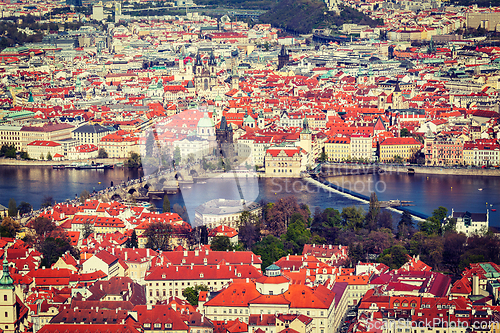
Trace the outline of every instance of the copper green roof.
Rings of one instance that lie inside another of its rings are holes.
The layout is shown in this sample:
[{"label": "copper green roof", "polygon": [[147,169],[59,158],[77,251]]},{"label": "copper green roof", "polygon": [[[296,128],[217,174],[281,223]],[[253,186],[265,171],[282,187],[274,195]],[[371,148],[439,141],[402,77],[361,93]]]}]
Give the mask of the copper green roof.
[{"label": "copper green roof", "polygon": [[1,278],[0,279],[0,289],[13,289],[14,287],[13,285],[14,281],[10,274],[8,266],[7,255],[7,250],[4,254],[3,269],[3,274]]}]

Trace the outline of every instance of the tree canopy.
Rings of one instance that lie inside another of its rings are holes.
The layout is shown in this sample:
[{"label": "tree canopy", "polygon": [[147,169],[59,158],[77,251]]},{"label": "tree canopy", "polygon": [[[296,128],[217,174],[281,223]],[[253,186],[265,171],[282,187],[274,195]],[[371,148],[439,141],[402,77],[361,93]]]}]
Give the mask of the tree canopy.
[{"label": "tree canopy", "polygon": [[153,222],[148,225],[144,233],[144,235],[147,239],[146,247],[156,250],[161,250],[165,251],[169,250],[169,245],[172,229],[170,225],[165,223],[159,222]]}]

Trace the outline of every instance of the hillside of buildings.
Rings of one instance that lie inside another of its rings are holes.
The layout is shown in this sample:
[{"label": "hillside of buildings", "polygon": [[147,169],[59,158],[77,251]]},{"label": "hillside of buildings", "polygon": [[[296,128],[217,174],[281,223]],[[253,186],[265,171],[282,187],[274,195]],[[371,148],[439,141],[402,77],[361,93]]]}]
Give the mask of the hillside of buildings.
[{"label": "hillside of buildings", "polygon": [[339,7],[340,12],[329,11],[324,1],[318,0],[280,0],[272,9],[260,16],[260,20],[265,23],[269,23],[276,27],[282,28],[292,32],[304,34],[311,33],[313,29],[329,29],[333,27],[340,27],[345,23],[350,23],[363,25],[367,25],[374,27],[383,21],[374,20],[353,8],[341,5]]}]

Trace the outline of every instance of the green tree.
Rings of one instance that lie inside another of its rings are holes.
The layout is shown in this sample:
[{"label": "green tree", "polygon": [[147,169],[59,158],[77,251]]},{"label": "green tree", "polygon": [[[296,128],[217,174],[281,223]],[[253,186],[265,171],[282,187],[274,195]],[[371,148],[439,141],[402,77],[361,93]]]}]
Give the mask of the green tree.
[{"label": "green tree", "polygon": [[[424,221],[418,223],[420,230],[424,232],[429,235],[434,234],[442,235],[442,224],[446,221],[447,215],[447,209],[441,206],[434,210],[432,216],[428,218]],[[451,226],[449,227],[453,227],[453,220]]]},{"label": "green tree", "polygon": [[380,204],[378,200],[378,198],[375,192],[372,192],[370,196],[369,210],[365,217],[365,228],[369,230],[375,230],[377,226],[378,217],[380,213]]},{"label": "green tree", "polygon": [[209,290],[207,286],[203,285],[197,285],[193,287],[187,287],[182,293],[182,294],[189,303],[193,306],[198,306],[198,302],[199,294],[200,291],[207,291]]},{"label": "green tree", "polygon": [[56,226],[52,221],[45,217],[37,217],[34,221],[32,225],[32,229],[34,230],[36,235],[43,238],[52,233],[56,228]]},{"label": "green tree", "polygon": [[68,251],[75,257],[79,257],[78,250],[71,245],[70,239],[65,231],[47,218],[43,217],[38,217],[33,222],[32,227],[35,232],[35,247],[42,255],[42,266],[49,267],[58,260],[61,255]]},{"label": "green tree", "polygon": [[377,221],[379,229],[385,228],[388,229],[392,230],[393,228],[393,218],[391,214],[391,213],[386,210],[384,210],[379,214],[378,221]]},{"label": "green tree", "polygon": [[20,158],[24,160],[28,160],[30,159],[29,155],[26,151],[22,150],[21,150],[20,154]]},{"label": "green tree", "polygon": [[167,251],[169,248],[170,237],[172,232],[172,227],[168,224],[160,222],[153,222],[148,225],[144,233],[144,235],[147,239],[146,247],[156,250],[160,250]]},{"label": "green tree", "polygon": [[410,255],[418,255],[422,261],[431,266],[435,268],[442,263],[444,247],[443,238],[437,235],[438,234],[428,235],[420,231],[415,233],[410,241]]},{"label": "green tree", "polygon": [[98,158],[108,158],[108,154],[104,148],[99,148],[98,153]]},{"label": "green tree", "polygon": [[16,201],[12,198],[10,200],[9,198],[8,209],[8,215],[11,217],[16,217],[18,212]]},{"label": "green tree", "polygon": [[10,217],[8,216],[7,216],[3,218],[1,225],[2,229],[3,229],[8,232],[8,237],[10,237],[15,238],[17,233],[20,229],[21,227],[19,223]]},{"label": "green tree", "polygon": [[350,262],[351,267],[353,267],[358,264],[358,262],[366,260],[365,259],[365,255],[363,247],[361,243],[357,242],[355,243],[351,243],[348,248],[348,254]]},{"label": "green tree", "polygon": [[284,256],[288,254],[285,250],[283,244],[280,239],[275,237],[272,235],[268,235],[253,246],[252,251],[255,254],[261,256],[262,263],[262,267],[265,268],[267,267]]},{"label": "green tree", "polygon": [[326,162],[328,159],[327,153],[323,150],[321,153],[320,157],[318,159],[319,162]]},{"label": "green tree", "polygon": [[81,191],[80,197],[79,199],[81,204],[84,204],[86,200],[88,200],[90,197],[90,193],[86,190],[85,189]]},{"label": "green tree", "polygon": [[365,216],[363,208],[359,207],[352,206],[350,207],[343,207],[341,215],[342,219],[344,228],[356,231],[363,227],[363,223]]},{"label": "green tree", "polygon": [[411,134],[407,128],[402,128],[400,131],[400,137],[407,137],[411,136]]},{"label": "green tree", "polygon": [[413,231],[413,219],[411,215],[408,211],[405,210],[401,216],[400,220],[398,224],[398,237],[402,238],[403,239],[407,239]]},{"label": "green tree", "polygon": [[291,220],[291,216],[295,213],[298,213],[302,215],[305,221],[308,221],[310,213],[307,206],[301,206],[293,195],[279,200],[273,204],[266,207],[266,215],[265,219],[266,223],[266,228],[268,232],[278,237],[285,233]]},{"label": "green tree", "polygon": [[284,244],[284,248],[288,250],[294,254],[302,254],[303,249],[305,244],[309,242],[311,238],[311,232],[307,229],[306,222],[303,217],[300,213],[294,213],[290,219],[290,223],[287,229],[287,232],[281,236],[281,238]]},{"label": "green tree", "polygon": [[47,159],[48,161],[52,161],[52,159],[53,159],[51,154],[49,151],[47,154]]},{"label": "green tree", "polygon": [[171,211],[170,200],[169,202],[168,195],[165,194],[163,200],[163,213],[166,213]]},{"label": "green tree", "polygon": [[178,145],[177,147],[175,147],[173,154],[173,159],[176,167],[177,166],[180,164],[182,157],[181,153],[180,148]]},{"label": "green tree", "polygon": [[16,149],[14,144],[8,145],[4,144],[0,149],[0,156],[4,156],[7,158],[16,158]]},{"label": "green tree", "polygon": [[240,214],[239,221],[239,227],[240,227],[247,224],[252,224],[259,227],[260,228],[261,221],[260,220],[259,216],[255,214],[253,214],[247,210],[245,210]]},{"label": "green tree", "polygon": [[44,160],[44,156],[43,153],[41,153],[39,158],[40,160]]},{"label": "green tree", "polygon": [[78,251],[74,248],[71,245],[69,237],[62,234],[57,236],[50,236],[41,241],[37,248],[42,254],[43,258],[41,262],[42,266],[49,267],[56,262],[62,255],[68,251],[75,257],[78,257]]},{"label": "green tree", "polygon": [[251,222],[248,221],[240,225],[238,232],[238,237],[240,242],[244,245],[245,249],[250,250],[254,244],[258,242],[260,239],[260,224],[255,224]]},{"label": "green tree", "polygon": [[401,156],[397,155],[393,157],[393,162],[397,164],[402,164],[403,162],[403,158]]},{"label": "green tree", "polygon": [[141,157],[140,155],[134,152],[131,152],[126,164],[128,168],[138,168],[142,166]]},{"label": "green tree", "polygon": [[18,207],[19,214],[22,216],[22,215],[30,213],[32,210],[32,205],[26,202],[22,201]]},{"label": "green tree", "polygon": [[390,248],[383,251],[383,253],[379,256],[378,261],[387,265],[391,269],[398,269],[404,264],[408,261],[407,251],[401,244],[396,244]]},{"label": "green tree", "polygon": [[129,248],[138,248],[138,242],[137,235],[134,228],[131,235],[128,239],[126,243],[126,247]]},{"label": "green tree", "polygon": [[215,236],[217,237],[213,237],[211,242],[210,245],[211,250],[216,251],[225,251],[227,250],[232,251],[233,247],[228,236]]},{"label": "green tree", "polygon": [[94,234],[94,228],[92,224],[88,222],[84,222],[82,226],[82,235],[83,239],[85,239],[89,237],[93,232]]},{"label": "green tree", "polygon": [[339,211],[335,209],[331,208],[327,208],[323,211],[317,208],[314,215],[311,225],[311,232],[321,238],[325,239],[326,243],[331,244],[337,243],[336,242],[339,232],[342,225],[342,219]]}]

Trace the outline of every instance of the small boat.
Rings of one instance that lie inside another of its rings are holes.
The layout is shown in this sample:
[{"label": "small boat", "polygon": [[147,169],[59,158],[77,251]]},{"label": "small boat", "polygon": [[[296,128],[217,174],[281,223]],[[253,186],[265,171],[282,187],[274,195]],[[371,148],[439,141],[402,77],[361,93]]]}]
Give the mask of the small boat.
[{"label": "small boat", "polygon": [[80,165],[75,167],[75,169],[79,170],[86,169],[105,169],[105,165],[101,163],[94,163],[90,164],[86,164]]},{"label": "small boat", "polygon": [[496,209],[491,209],[492,212],[496,212]]},{"label": "small boat", "polygon": [[479,187],[478,191],[482,191],[484,189],[480,188]]},{"label": "small boat", "polygon": [[60,165],[52,165],[52,168],[55,169],[65,169],[66,167],[66,166],[62,164]]}]

